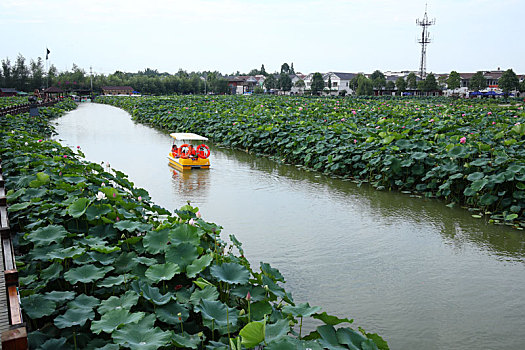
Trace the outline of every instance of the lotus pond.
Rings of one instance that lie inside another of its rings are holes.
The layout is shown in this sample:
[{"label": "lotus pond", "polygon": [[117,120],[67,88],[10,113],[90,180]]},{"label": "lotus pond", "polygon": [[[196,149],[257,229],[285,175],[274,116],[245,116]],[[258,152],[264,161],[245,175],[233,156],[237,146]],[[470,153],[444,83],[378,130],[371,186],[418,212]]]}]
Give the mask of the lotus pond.
[{"label": "lotus pond", "polygon": [[[351,349],[389,349],[386,343],[378,334],[369,333],[358,327],[350,328],[351,319],[332,316],[307,303],[294,303],[292,295],[283,288],[284,278],[278,270],[265,263],[253,270],[245,256],[241,243],[231,234],[228,245],[221,235],[222,227],[202,220],[198,208],[186,205],[172,213],[154,204],[146,190],[135,187],[121,171],[106,172],[101,165],[85,161],[81,150],[68,148],[46,138],[52,133],[46,116],[54,117],[75,106],[70,102],[63,102],[53,108],[42,110],[43,118],[31,118],[26,114],[1,118],[0,149],[8,196],[10,223],[16,234],[17,263],[20,275],[22,309],[29,328],[29,341],[31,349],[151,349],[174,348],[238,349],[262,346],[268,349],[334,348]],[[315,319],[320,325],[306,335],[302,326],[305,319]]]},{"label": "lotus pond", "polygon": [[97,101],[125,108],[136,121],[166,130],[202,134],[223,145],[242,149],[255,154],[268,155],[279,161],[298,165],[327,174],[349,178],[360,183],[366,182],[380,190],[396,190],[432,198],[443,199],[450,206],[467,206],[474,217],[490,222],[511,225],[521,230],[525,225],[525,113],[522,104],[499,105],[495,100],[408,99],[394,98],[370,99],[348,98],[329,99],[323,98],[249,96],[240,98],[235,96],[185,97],[105,97]]}]

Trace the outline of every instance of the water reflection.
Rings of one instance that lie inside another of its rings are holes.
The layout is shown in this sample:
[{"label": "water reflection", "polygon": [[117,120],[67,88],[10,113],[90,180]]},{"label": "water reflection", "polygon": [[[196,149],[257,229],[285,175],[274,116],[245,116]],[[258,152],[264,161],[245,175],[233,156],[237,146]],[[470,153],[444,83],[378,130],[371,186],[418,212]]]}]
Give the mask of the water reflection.
[{"label": "water reflection", "polygon": [[208,195],[209,191],[208,185],[210,180],[210,169],[196,169],[184,172],[173,169],[170,166],[170,171],[172,175],[173,194],[182,195],[185,197],[193,197],[197,192],[199,197],[205,197]]}]

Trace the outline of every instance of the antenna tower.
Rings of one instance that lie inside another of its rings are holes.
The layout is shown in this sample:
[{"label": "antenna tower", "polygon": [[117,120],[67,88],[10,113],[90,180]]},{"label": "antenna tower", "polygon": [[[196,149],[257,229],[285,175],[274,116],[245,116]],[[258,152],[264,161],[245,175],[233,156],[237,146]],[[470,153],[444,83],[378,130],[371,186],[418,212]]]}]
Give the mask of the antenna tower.
[{"label": "antenna tower", "polygon": [[429,20],[427,14],[427,5],[425,5],[425,13],[423,19],[416,19],[416,25],[421,26],[422,28],[422,32],[421,37],[418,41],[422,47],[421,53],[420,72],[420,78],[423,79],[426,77],[426,45],[431,43],[430,35],[427,29],[430,25],[435,25],[435,19]]}]

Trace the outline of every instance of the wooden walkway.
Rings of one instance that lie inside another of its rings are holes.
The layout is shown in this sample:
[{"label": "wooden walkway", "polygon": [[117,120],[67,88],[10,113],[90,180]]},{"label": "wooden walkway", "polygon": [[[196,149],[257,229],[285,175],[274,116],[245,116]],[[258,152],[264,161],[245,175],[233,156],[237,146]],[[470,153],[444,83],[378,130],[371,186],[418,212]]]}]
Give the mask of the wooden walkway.
[{"label": "wooden walkway", "polygon": [[27,331],[24,323],[23,323],[18,290],[18,273],[16,268],[15,257],[12,240],[7,208],[5,186],[0,159],[0,234],[1,240],[0,249],[2,258],[0,264],[1,269],[0,284],[0,326],[1,342],[0,349],[9,350],[18,350],[27,349]]}]

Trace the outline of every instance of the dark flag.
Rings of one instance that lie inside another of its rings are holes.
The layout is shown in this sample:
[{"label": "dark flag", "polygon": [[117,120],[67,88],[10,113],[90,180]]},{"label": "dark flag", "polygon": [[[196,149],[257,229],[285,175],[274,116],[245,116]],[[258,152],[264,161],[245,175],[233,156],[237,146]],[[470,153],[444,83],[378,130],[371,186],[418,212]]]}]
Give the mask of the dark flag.
[{"label": "dark flag", "polygon": [[50,50],[46,48],[47,51],[46,56],[46,60],[48,60],[48,55],[50,54]]}]

